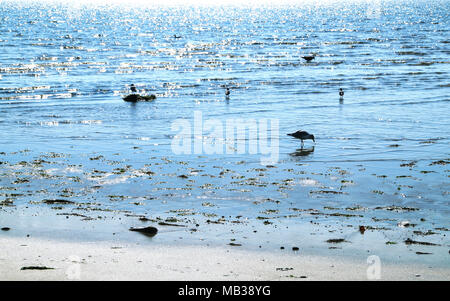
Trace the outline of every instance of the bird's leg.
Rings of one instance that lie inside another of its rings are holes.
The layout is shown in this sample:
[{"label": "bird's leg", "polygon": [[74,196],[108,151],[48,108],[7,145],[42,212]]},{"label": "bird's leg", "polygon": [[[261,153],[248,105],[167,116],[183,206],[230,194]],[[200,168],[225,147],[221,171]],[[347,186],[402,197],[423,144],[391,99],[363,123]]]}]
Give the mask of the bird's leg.
[{"label": "bird's leg", "polygon": [[304,143],[303,139],[302,141],[301,139],[301,149],[303,149]]}]

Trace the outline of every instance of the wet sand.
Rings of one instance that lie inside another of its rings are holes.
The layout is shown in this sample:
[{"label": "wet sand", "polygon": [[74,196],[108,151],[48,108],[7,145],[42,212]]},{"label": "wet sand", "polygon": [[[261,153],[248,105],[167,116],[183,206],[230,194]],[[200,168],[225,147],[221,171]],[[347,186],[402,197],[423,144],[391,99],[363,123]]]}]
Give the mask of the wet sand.
[{"label": "wet sand", "polygon": [[[256,162],[229,159],[227,163],[220,159],[199,157],[190,162],[143,156],[137,151],[133,159],[112,160],[119,155],[103,154],[89,154],[87,159],[83,155],[56,153],[38,155],[24,151],[2,155],[0,182],[1,193],[0,208],[0,241],[3,249],[1,262],[6,279],[36,279],[44,275],[44,279],[62,279],[64,274],[61,270],[71,254],[91,262],[86,267],[86,279],[103,279],[105,269],[111,269],[111,277],[123,279],[153,279],[150,271],[157,271],[159,266],[171,266],[164,279],[265,279],[315,279],[319,280],[366,279],[367,260],[370,255],[379,256],[383,266],[393,271],[382,278],[400,280],[413,278],[449,280],[448,210],[442,210],[448,190],[448,160],[392,161],[388,170],[378,162],[315,162],[296,156],[273,166],[262,166]],[[20,271],[21,266],[58,263],[54,270]],[[129,228],[157,227],[159,233],[150,238]],[[219,259],[219,268],[210,270],[201,258]],[[342,270],[331,268],[334,261],[343,262]],[[264,254],[265,262],[255,261],[255,254]],[[90,261],[90,256],[104,257],[106,261]],[[130,264],[137,265],[132,271],[122,272]],[[142,262],[129,262],[142,256]],[[188,257],[191,265],[183,265]],[[96,250],[92,255],[87,250]]]},{"label": "wet sand", "polygon": [[[101,243],[79,243],[29,238],[0,238],[0,280],[191,280],[332,280],[368,280],[367,271],[370,266],[366,261],[345,260],[339,258],[303,255],[299,253],[293,254],[277,254],[272,252],[244,251],[229,247],[178,246],[178,247],[160,245],[149,248],[127,244]],[[449,269],[430,268],[425,265],[381,264],[380,280],[438,280],[449,279]],[[33,268],[40,267],[39,271]]]}]

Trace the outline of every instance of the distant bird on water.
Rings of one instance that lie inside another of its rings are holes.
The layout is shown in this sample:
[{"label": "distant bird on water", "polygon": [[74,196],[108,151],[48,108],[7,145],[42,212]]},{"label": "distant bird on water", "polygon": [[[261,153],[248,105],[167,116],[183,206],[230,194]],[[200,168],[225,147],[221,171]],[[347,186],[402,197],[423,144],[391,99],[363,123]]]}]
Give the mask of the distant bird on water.
[{"label": "distant bird on water", "polygon": [[230,95],[230,91],[228,87],[227,86],[225,93],[226,96],[229,96]]},{"label": "distant bird on water", "polygon": [[286,135],[288,135],[301,140],[301,145],[303,146],[305,140],[311,139],[315,144],[315,139],[314,135],[307,133],[309,132],[299,130],[299,131],[292,133]]},{"label": "distant bird on water", "polygon": [[339,95],[342,99],[344,95],[344,92],[342,88],[340,88],[339,91]]},{"label": "distant bird on water", "polygon": [[136,93],[137,91],[137,90],[134,84],[131,84],[130,88],[133,93]]},{"label": "distant bird on water", "polygon": [[314,56],[302,56],[302,58],[306,60],[308,62],[314,59],[316,57]]}]

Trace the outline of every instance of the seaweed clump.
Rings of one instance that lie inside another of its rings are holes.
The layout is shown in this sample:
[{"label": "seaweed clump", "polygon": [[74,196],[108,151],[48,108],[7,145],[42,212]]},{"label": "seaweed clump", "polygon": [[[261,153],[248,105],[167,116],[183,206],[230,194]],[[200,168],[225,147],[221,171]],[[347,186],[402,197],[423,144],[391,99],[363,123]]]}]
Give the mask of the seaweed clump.
[{"label": "seaweed clump", "polygon": [[156,99],[156,97],[154,94],[148,95],[130,94],[124,97],[123,96],[123,100],[127,102],[137,102],[142,101],[147,102],[152,101]]}]

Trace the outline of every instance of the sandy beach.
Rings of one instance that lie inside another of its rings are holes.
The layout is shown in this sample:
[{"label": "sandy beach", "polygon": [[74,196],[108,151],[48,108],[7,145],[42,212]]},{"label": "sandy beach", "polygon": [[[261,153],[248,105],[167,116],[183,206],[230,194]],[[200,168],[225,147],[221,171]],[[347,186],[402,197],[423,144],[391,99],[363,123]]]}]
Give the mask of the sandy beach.
[{"label": "sandy beach", "polygon": [[[163,246],[145,247],[134,245],[107,243],[83,243],[65,242],[32,238],[0,238],[0,280],[140,280],[173,281],[219,280],[223,281],[240,280],[368,280],[368,270],[371,266],[365,261],[352,261],[329,257],[311,256],[298,254],[278,254],[271,252],[243,251],[232,247],[226,248],[191,246]],[[379,280],[441,280],[450,278],[450,269],[429,268],[425,265],[382,264]],[[50,269],[34,270],[30,267],[46,267]]]},{"label": "sandy beach", "polygon": [[[265,186],[261,187],[261,195],[250,197],[251,203],[225,201],[212,194],[204,194],[191,201],[181,195],[168,196],[164,193],[154,200],[146,196],[146,187],[159,187],[145,184],[149,179],[133,170],[137,176],[126,178],[120,184],[126,187],[143,187],[143,197],[113,195],[111,189],[120,185],[100,182],[91,188],[89,173],[75,172],[87,178],[77,192],[61,188],[70,186],[71,173],[48,177],[46,187],[52,189],[53,183],[60,195],[50,199],[48,190],[30,192],[32,187],[43,187],[38,177],[68,166],[65,162],[37,164],[22,161],[18,163],[8,162],[3,163],[6,200],[1,203],[0,212],[0,280],[450,280],[446,212],[429,211],[425,207],[417,208],[415,203],[397,203],[384,193],[374,193],[361,204],[353,202],[354,196],[368,196],[362,190],[373,189],[392,191],[392,197],[399,191],[384,179],[389,178],[398,179],[395,174],[410,174],[419,178],[423,167],[436,169],[437,180],[444,181],[446,164],[434,164],[428,161],[404,167],[404,162],[381,178],[384,182],[366,180],[373,188],[362,185],[352,185],[336,190],[318,190],[318,180],[343,183],[361,181],[369,176],[380,178],[369,169],[352,166],[345,168],[315,167],[316,171],[305,165],[295,165],[302,172],[296,175],[294,169],[284,171],[293,177],[288,188],[295,187],[291,197],[273,199],[264,197]],[[290,164],[286,162],[274,167],[248,171],[250,177],[255,173],[267,179],[286,175],[277,171]],[[152,176],[156,186],[163,178],[176,187],[177,183],[169,180],[175,175],[164,176],[164,169],[173,168],[174,163],[158,164],[157,158],[154,166],[162,166]],[[153,238],[128,230],[150,226],[158,228],[158,232]],[[7,184],[19,174],[29,176],[29,181]],[[224,178],[220,178],[219,187],[231,187]],[[95,164],[101,169],[108,165],[108,161]],[[295,196],[302,197],[303,202],[294,204]],[[431,188],[421,186],[419,194]],[[250,182],[253,195],[258,189]],[[50,171],[46,165],[59,166]],[[105,193],[110,201],[101,201]],[[348,197],[350,206],[342,202]],[[90,169],[79,164],[77,168]],[[94,177],[95,182],[105,178]],[[442,184],[439,188],[444,191],[446,186]],[[336,169],[339,173],[327,173]],[[303,177],[310,173],[311,179]],[[152,197],[159,196],[153,191]]]}]

